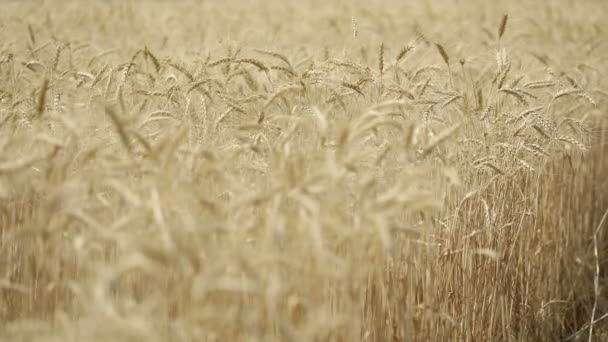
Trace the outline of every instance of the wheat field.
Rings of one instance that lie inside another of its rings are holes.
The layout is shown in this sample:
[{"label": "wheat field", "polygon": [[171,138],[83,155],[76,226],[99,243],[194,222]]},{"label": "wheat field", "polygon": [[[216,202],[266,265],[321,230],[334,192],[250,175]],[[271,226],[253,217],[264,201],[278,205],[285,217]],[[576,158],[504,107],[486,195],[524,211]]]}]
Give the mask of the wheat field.
[{"label": "wheat field", "polygon": [[608,341],[608,155],[606,126],[608,111],[608,2],[600,0],[506,1],[459,0],[358,2],[345,0],[265,1],[119,0],[99,1],[0,1],[0,341]]}]

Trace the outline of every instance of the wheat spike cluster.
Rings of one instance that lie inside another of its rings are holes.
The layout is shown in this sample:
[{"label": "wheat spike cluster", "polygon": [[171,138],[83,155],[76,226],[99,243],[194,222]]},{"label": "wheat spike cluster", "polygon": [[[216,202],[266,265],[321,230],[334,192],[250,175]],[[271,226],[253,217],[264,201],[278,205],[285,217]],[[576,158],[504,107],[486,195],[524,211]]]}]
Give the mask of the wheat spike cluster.
[{"label": "wheat spike cluster", "polygon": [[0,13],[0,341],[541,341],[608,341],[608,125],[608,2],[599,0],[503,1],[464,0],[355,2],[344,0],[267,1],[119,0],[102,1],[35,0],[2,2]]}]

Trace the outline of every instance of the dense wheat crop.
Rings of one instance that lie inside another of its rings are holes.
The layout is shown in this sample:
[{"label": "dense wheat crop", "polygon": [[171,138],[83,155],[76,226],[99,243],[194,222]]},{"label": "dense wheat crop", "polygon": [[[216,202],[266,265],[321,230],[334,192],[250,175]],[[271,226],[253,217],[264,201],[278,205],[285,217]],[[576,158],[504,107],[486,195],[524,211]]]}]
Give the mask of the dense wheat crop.
[{"label": "dense wheat crop", "polygon": [[134,0],[93,2],[57,1],[0,1],[0,340],[18,341],[540,341],[608,339],[607,254],[608,165],[605,124],[608,113],[608,1],[360,1],[189,1]]}]

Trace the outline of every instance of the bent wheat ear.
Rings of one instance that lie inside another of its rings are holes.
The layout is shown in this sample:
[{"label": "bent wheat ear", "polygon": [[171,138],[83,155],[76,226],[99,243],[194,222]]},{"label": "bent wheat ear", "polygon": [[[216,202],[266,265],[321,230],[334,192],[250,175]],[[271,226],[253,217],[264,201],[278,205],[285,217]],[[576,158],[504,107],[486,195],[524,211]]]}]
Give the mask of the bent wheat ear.
[{"label": "bent wheat ear", "polygon": [[414,49],[414,46],[412,45],[407,45],[398,52],[396,59],[396,63],[397,63],[409,52]]},{"label": "bent wheat ear", "polygon": [[352,90],[353,90],[359,94],[359,95],[364,96],[363,92],[362,91],[357,85],[346,82],[340,82],[341,86],[348,88]]},{"label": "bent wheat ear", "polygon": [[260,49],[255,49],[254,51],[260,54],[270,56],[278,59],[285,63],[289,68],[292,71],[293,67],[288,57],[282,54],[273,51],[269,51]]},{"label": "bent wheat ear", "polygon": [[505,14],[502,18],[501,22],[498,29],[498,38],[501,39],[505,32],[508,19],[508,14]]},{"label": "bent wheat ear", "polygon": [[183,65],[172,62],[169,62],[165,63],[169,66],[170,66],[184,75],[192,82],[194,81],[194,77],[191,72],[187,70],[187,68]]},{"label": "bent wheat ear", "polygon": [[145,46],[144,51],[145,56],[149,58],[152,62],[155,68],[156,72],[159,72],[160,70],[160,63],[157,57],[151,52],[147,46]]},{"label": "bent wheat ear", "polygon": [[449,61],[449,57],[445,49],[441,44],[437,43],[435,43],[435,45],[441,56],[446,64],[447,65],[449,66],[450,65]]},{"label": "bent wheat ear", "polygon": [[37,116],[41,116],[43,113],[45,108],[46,102],[46,96],[48,91],[49,83],[49,79],[45,78],[41,86],[39,94],[37,103],[36,112]]},{"label": "bent wheat ear", "polygon": [[28,24],[27,29],[28,27],[28,32],[31,44],[32,44],[32,48],[36,43],[36,40],[34,32],[32,27],[31,24]]},{"label": "bent wheat ear", "polygon": [[260,70],[266,72],[270,71],[269,70],[269,68],[262,62],[258,60],[250,58],[243,58],[235,60],[236,63],[243,63],[252,65],[256,67]]},{"label": "bent wheat ear", "polygon": [[54,59],[51,70],[54,73],[56,71],[60,60],[61,54],[64,48],[64,45],[62,44],[58,44],[56,48],[56,51]]},{"label": "bent wheat ear", "polygon": [[111,121],[117,132],[119,136],[121,141],[128,151],[131,152],[131,145],[126,131],[123,124],[114,110],[108,105],[105,106],[105,112],[111,120]]},{"label": "bent wheat ear", "polygon": [[451,136],[460,128],[461,124],[459,123],[442,131],[423,149],[422,154],[423,157],[427,155],[431,152],[441,143],[447,139]]}]

